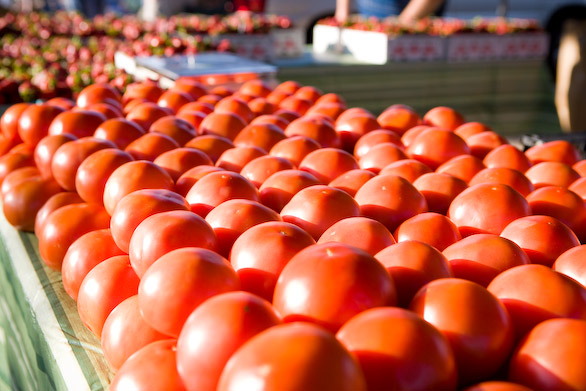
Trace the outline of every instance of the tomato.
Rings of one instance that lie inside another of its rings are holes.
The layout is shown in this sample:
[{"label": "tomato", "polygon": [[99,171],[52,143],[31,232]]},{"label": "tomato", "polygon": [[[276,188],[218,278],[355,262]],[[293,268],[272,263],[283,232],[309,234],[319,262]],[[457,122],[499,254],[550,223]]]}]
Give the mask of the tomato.
[{"label": "tomato", "polygon": [[118,148],[124,149],[133,141],[145,134],[145,130],[133,121],[130,121],[123,118],[112,118],[114,119],[109,119],[100,124],[96,129],[93,135],[96,138],[109,140],[115,143]]},{"label": "tomato", "polygon": [[409,129],[404,133],[401,136],[401,143],[402,143],[404,147],[408,147],[418,135],[425,131],[429,129],[440,129],[440,128],[424,125],[418,125],[414,127]]},{"label": "tomato", "polygon": [[133,388],[146,391],[187,391],[178,374],[176,365],[176,340],[165,339],[152,342],[141,348],[128,358],[122,366],[116,373],[110,386],[110,391],[125,391]]},{"label": "tomato", "polygon": [[299,169],[310,173],[323,183],[328,183],[337,177],[350,170],[358,169],[358,163],[353,156],[349,153],[337,148],[321,148],[307,154],[299,164]]},{"label": "tomato", "polygon": [[435,169],[452,158],[462,155],[469,155],[471,151],[470,148],[463,139],[451,131],[443,129],[426,129],[413,139],[413,141],[407,147],[406,152],[409,157],[418,160],[427,165],[431,168]]},{"label": "tomato", "polygon": [[[237,349],[251,338],[264,330],[281,323],[280,319],[271,304],[255,295],[245,292],[229,292],[214,296],[205,301],[194,310],[185,322],[177,341],[177,368],[181,378],[187,389],[191,391],[215,391],[219,378],[226,363]],[[214,338],[200,338],[207,335],[214,335]]]},{"label": "tomato", "polygon": [[584,264],[584,252],[586,249],[586,245],[581,245],[579,246],[573,247],[562,253],[555,261],[552,268],[556,271],[566,275],[578,281],[581,285],[586,287],[586,276]]},{"label": "tomato", "polygon": [[177,193],[185,197],[193,185],[200,179],[204,176],[212,172],[221,171],[225,171],[218,167],[213,166],[209,165],[201,165],[192,168],[183,173],[176,181],[175,185],[175,189]]},{"label": "tomato", "polygon": [[317,142],[320,146],[325,148],[329,147],[338,148],[341,146],[341,141],[339,136],[330,122],[321,118],[311,117],[308,118],[302,117],[291,121],[285,130],[285,134],[287,137],[298,136],[305,136]]},{"label": "tomato", "polygon": [[427,203],[425,197],[410,183],[404,178],[394,175],[383,175],[374,177],[365,183],[357,192],[354,198],[360,207],[360,211],[362,215],[372,218],[381,222],[392,232],[404,221],[420,213],[427,211]]},{"label": "tomato", "polygon": [[228,96],[219,101],[215,106],[214,113],[222,113],[235,114],[242,118],[247,124],[254,118],[254,114],[246,102],[238,98],[232,96]]},{"label": "tomato", "polygon": [[272,92],[272,88],[264,81],[259,79],[255,79],[246,82],[241,85],[238,89],[239,92],[247,94],[254,95],[261,97],[265,97]]},{"label": "tomato", "polygon": [[34,104],[26,108],[20,115],[18,122],[18,134],[25,144],[35,145],[44,137],[48,134],[49,128],[52,120],[65,111],[63,108],[46,104]]},{"label": "tomato", "polygon": [[46,220],[51,213],[56,210],[63,206],[78,203],[82,203],[84,202],[79,195],[75,192],[59,192],[48,199],[38,211],[36,215],[34,229],[35,234],[39,237],[42,230]]},{"label": "tomato", "polygon": [[279,109],[289,110],[298,115],[303,116],[308,110],[312,106],[312,102],[310,100],[298,97],[294,95],[286,97],[280,101],[278,105]]},{"label": "tomato", "polygon": [[289,123],[290,122],[282,117],[272,114],[268,115],[261,115],[257,117],[250,122],[250,125],[263,124],[272,124],[276,125],[284,131]]},{"label": "tomato", "polygon": [[215,250],[217,243],[217,238],[212,228],[204,219],[192,212],[183,210],[172,210],[155,214],[145,218],[136,228],[131,237],[129,247],[129,255],[131,264],[138,276],[142,277],[148,268],[161,256],[175,249],[185,247],[200,247]]},{"label": "tomato", "polygon": [[336,93],[325,93],[316,100],[314,106],[319,105],[331,103],[336,103],[341,105],[346,108],[346,104],[345,99],[338,94]]},{"label": "tomato", "polygon": [[185,144],[185,147],[198,149],[202,151],[208,155],[214,164],[216,162],[223,152],[234,147],[234,145],[231,140],[221,136],[210,134],[204,135],[197,136]]},{"label": "tomato", "polygon": [[118,102],[121,100],[121,96],[119,92],[113,87],[106,83],[97,83],[88,86],[82,89],[78,95],[76,101],[77,106],[84,108],[89,105],[95,103],[111,101]]},{"label": "tomato", "polygon": [[293,80],[287,80],[282,82],[273,89],[273,91],[280,91],[287,92],[291,94],[295,93],[298,89],[302,87],[302,85],[297,82]]},{"label": "tomato", "polygon": [[269,221],[281,221],[280,215],[271,209],[255,201],[244,199],[231,199],[221,203],[209,212],[205,218],[208,223],[213,229],[217,237],[217,251],[227,258],[236,239],[249,228],[258,224]]},{"label": "tomato", "polygon": [[509,370],[509,379],[537,390],[579,390],[586,388],[586,376],[583,370],[583,363],[586,358],[586,321],[571,319],[551,319],[537,325],[520,344],[511,359]]},{"label": "tomato", "polygon": [[8,192],[11,188],[27,179],[37,177],[41,177],[40,172],[37,167],[33,166],[24,167],[18,168],[7,174],[2,183],[0,187],[0,195],[4,196],[4,193]]},{"label": "tomato", "polygon": [[412,159],[403,159],[391,163],[381,169],[380,173],[381,175],[392,174],[403,177],[412,183],[420,176],[424,174],[432,172],[431,168],[424,164],[416,160]]},{"label": "tomato", "polygon": [[55,97],[55,98],[48,99],[46,103],[64,108],[65,110],[69,110],[74,108],[76,104],[76,102],[71,99],[63,97]]},{"label": "tomato", "polygon": [[535,164],[525,172],[526,177],[531,181],[536,189],[549,185],[565,187],[569,186],[575,181],[581,178],[579,174],[568,164],[560,162],[541,162]]},{"label": "tomato", "polygon": [[432,281],[424,286],[415,296],[410,305],[410,309],[440,330],[448,340],[454,352],[457,365],[459,382],[461,386],[488,379],[497,372],[506,361],[513,347],[513,324],[505,306],[490,292],[485,288],[470,281],[454,278],[445,278]]},{"label": "tomato", "polygon": [[126,89],[122,98],[122,102],[126,103],[134,99],[145,99],[151,102],[156,102],[160,96],[163,92],[163,89],[155,82],[149,81],[144,82],[137,82],[129,84]]},{"label": "tomato", "polygon": [[173,189],[174,185],[173,180],[165,170],[151,162],[145,161],[135,161],[126,163],[115,169],[106,182],[104,189],[104,206],[109,213],[112,214],[116,206],[121,199],[128,194],[136,190],[152,188],[155,189]]},{"label": "tomato", "polygon": [[247,122],[235,113],[222,112],[224,113],[215,112],[206,116],[201,123],[198,129],[198,134],[212,134],[224,137],[230,140],[234,140],[241,130],[245,128]]},{"label": "tomato", "polygon": [[104,357],[113,369],[117,371],[131,355],[143,347],[153,342],[169,338],[169,337],[155,330],[146,323],[140,312],[137,295],[133,295],[123,301],[113,309],[106,319],[102,330],[101,339],[101,346]]},{"label": "tomato", "polygon": [[466,143],[470,148],[471,154],[482,159],[492,150],[502,145],[509,144],[506,138],[493,131],[486,131],[478,134],[472,135],[465,139]]},{"label": "tomato", "polygon": [[266,151],[268,151],[277,143],[282,140],[286,139],[284,132],[279,126],[269,123],[259,124],[250,124],[240,131],[234,140],[234,146],[256,146],[261,148]]},{"label": "tomato", "polygon": [[513,145],[506,144],[498,147],[492,150],[484,157],[483,162],[486,167],[490,168],[503,167],[515,169],[523,173],[532,165],[531,163],[524,153]]},{"label": "tomato", "polygon": [[168,89],[161,94],[157,101],[157,105],[164,108],[170,109],[173,113],[177,113],[180,108],[186,104],[193,101],[193,97],[186,92],[181,91],[177,89]]},{"label": "tomato", "polygon": [[361,169],[368,169],[378,174],[382,169],[392,163],[408,158],[403,149],[395,144],[387,142],[383,142],[371,148],[363,155],[359,158],[359,165]]},{"label": "tomato", "polygon": [[179,77],[175,82],[172,88],[173,90],[177,90],[181,91],[186,92],[190,95],[192,99],[197,99],[202,96],[206,94],[206,85],[196,80],[194,80],[188,77]]},{"label": "tomato", "polygon": [[128,254],[131,237],[136,228],[143,220],[152,215],[163,212],[177,210],[181,210],[185,211],[189,210],[189,205],[185,199],[176,193],[166,189],[142,189],[134,191],[123,197],[117,205],[113,212],[110,227],[114,240],[120,249]]},{"label": "tomato", "polygon": [[259,189],[259,196],[261,203],[280,213],[287,203],[291,200],[293,196],[301,190],[307,187],[320,184],[320,181],[314,176],[307,172],[299,170],[290,169],[277,172],[272,175],[263,182]]},{"label": "tomato", "polygon": [[269,155],[265,155],[256,158],[247,163],[240,172],[240,174],[249,180],[259,189],[264,182],[268,178],[273,174],[284,170],[293,169],[293,165],[289,160]]},{"label": "tomato", "polygon": [[419,316],[410,311],[398,308],[386,308],[382,307],[365,310],[346,322],[336,334],[337,339],[356,357],[364,373],[368,389],[373,390],[444,390],[456,389],[457,381],[456,361],[449,343],[439,330]]},{"label": "tomato", "polygon": [[463,237],[479,233],[485,233],[500,234],[507,225],[516,219],[531,215],[531,209],[526,199],[518,192],[508,185],[484,183],[468,187],[454,198],[448,209],[448,216],[458,227]]},{"label": "tomato", "polygon": [[61,113],[54,118],[48,129],[48,135],[66,134],[72,134],[78,138],[88,137],[92,136],[97,128],[108,119],[105,115],[94,111],[84,110],[77,111],[68,111]]},{"label": "tomato", "polygon": [[[120,106],[115,106],[109,103],[95,103],[87,106],[86,110],[96,112],[104,115],[108,119],[116,118],[120,118],[124,117],[123,110]],[[81,109],[75,110],[80,111]]]},{"label": "tomato", "polygon": [[366,385],[363,373],[355,359],[331,333],[318,326],[302,322],[279,325],[264,330],[245,343],[232,355],[221,374],[216,391],[237,391],[249,388],[252,383],[259,389],[290,391],[296,390],[313,391],[366,391]]},{"label": "tomato", "polygon": [[23,152],[8,152],[8,153],[0,157],[0,185],[5,177],[12,172],[17,169],[25,167],[35,167],[34,157],[31,153]]},{"label": "tomato", "polygon": [[177,114],[179,117],[182,113],[187,112],[199,112],[204,114],[204,116],[213,112],[214,110],[214,105],[207,103],[199,101],[195,101],[197,102],[191,102],[186,104],[180,108]]},{"label": "tomato", "polygon": [[77,301],[80,285],[85,277],[96,265],[109,258],[120,255],[126,255],[123,251],[119,249],[112,237],[110,230],[106,228],[88,232],[77,239],[70,245],[65,254],[62,265],[61,273],[64,289],[71,298]]},{"label": "tomato", "polygon": [[149,102],[145,102],[137,105],[130,110],[126,116],[126,119],[134,122],[141,126],[144,131],[148,131],[151,125],[157,120],[163,117],[174,114],[172,110],[160,106],[155,103]]},{"label": "tomato", "polygon": [[376,120],[376,116],[370,111],[364,108],[360,107],[353,107],[346,110],[336,119],[336,124],[338,120],[341,123],[346,121],[350,118],[356,116],[365,117],[363,116],[368,116]]},{"label": "tomato", "polygon": [[430,212],[425,212],[416,215],[404,221],[394,232],[394,236],[398,242],[413,240],[421,241],[430,245],[441,251],[462,239],[457,226],[447,217],[441,214]]},{"label": "tomato", "polygon": [[450,130],[454,130],[466,122],[462,114],[452,108],[443,106],[438,106],[429,110],[423,117],[423,123],[427,125],[436,126],[442,128]]},{"label": "tomato", "polygon": [[60,270],[63,259],[70,245],[78,238],[84,234],[94,230],[108,228],[110,221],[110,217],[103,207],[97,204],[93,204],[78,203],[64,206],[49,214],[44,223],[40,232],[37,232],[39,243],[39,252],[44,262],[51,268],[56,270]]},{"label": "tomato", "polygon": [[93,153],[83,160],[79,166],[75,175],[75,189],[82,198],[87,202],[97,203],[103,205],[104,189],[107,181],[111,174],[120,166],[133,160],[132,156],[125,152],[115,148],[106,148]]},{"label": "tomato", "polygon": [[23,102],[14,104],[8,107],[0,117],[0,130],[5,137],[9,140],[13,141],[16,143],[21,141],[18,131],[18,125],[19,119],[22,114],[31,104]]},{"label": "tomato", "polygon": [[404,107],[394,106],[386,109],[377,117],[377,121],[381,128],[395,132],[399,135],[404,134],[407,130],[421,124],[421,120],[418,114],[414,110]]},{"label": "tomato", "polygon": [[174,149],[179,148],[179,144],[172,138],[162,133],[154,132],[148,132],[130,143],[125,149],[135,160],[145,160],[152,161],[165,152],[170,151]]},{"label": "tomato", "polygon": [[191,188],[188,192],[185,198],[190,205],[192,211],[204,217],[214,208],[223,202],[228,200],[237,198],[242,199],[248,199],[254,201],[258,201],[259,197],[259,192],[253,183],[241,175],[233,172],[223,170],[218,172],[212,172],[199,179]]},{"label": "tomato", "polygon": [[146,322],[152,327],[160,332],[175,337],[179,335],[184,323],[193,310],[207,299],[221,293],[238,290],[240,286],[237,274],[227,260],[215,252],[202,248],[186,247],[171,251],[159,258],[146,272],[141,279],[138,291],[138,301],[141,312]]},{"label": "tomato", "polygon": [[510,240],[493,234],[476,234],[467,237],[445,248],[442,253],[447,259],[455,277],[469,280],[486,287],[498,274],[513,267],[530,263],[530,260],[526,253],[516,244]]},{"label": "tomato", "polygon": [[467,183],[479,172],[486,168],[480,159],[472,155],[459,155],[447,161],[435,169],[435,172],[440,173],[444,173],[452,175],[463,180]]},{"label": "tomato", "polygon": [[308,154],[321,148],[318,142],[308,137],[302,136],[289,136],[289,137],[277,143],[270,149],[269,154],[273,156],[285,158],[292,162],[295,166],[299,166],[304,157]]},{"label": "tomato", "polygon": [[533,215],[519,218],[512,221],[505,227],[500,234],[503,237],[513,241],[526,252],[532,263],[541,264],[548,266],[552,265],[559,255],[571,248],[580,245],[578,238],[570,228],[560,220],[553,217],[541,215]]},{"label": "tomato", "polygon": [[537,164],[541,162],[560,162],[571,166],[581,160],[581,155],[579,149],[570,142],[566,140],[555,140],[533,146],[525,151],[525,154],[532,164]]},{"label": "tomato", "polygon": [[[396,243],[394,237],[384,225],[378,221],[364,217],[350,217],[341,220],[335,223],[326,230],[320,237],[317,243],[339,242],[351,245],[365,251],[371,255],[374,255],[383,249],[391,245]],[[360,231],[360,235],[355,234]]]},{"label": "tomato", "polygon": [[454,133],[455,133],[465,140],[474,135],[485,132],[489,132],[493,130],[485,124],[480,122],[466,122],[454,129]]},{"label": "tomato", "polygon": [[98,151],[112,148],[116,148],[115,144],[108,140],[104,140],[91,137],[85,137],[80,139],[65,143],[56,150],[51,161],[51,169],[54,179],[66,190],[71,191],[75,190],[76,175],[79,167],[86,158]]},{"label": "tomato", "polygon": [[372,171],[368,170],[358,169],[353,169],[355,170],[350,170],[333,179],[328,185],[335,188],[345,191],[352,196],[355,196],[356,193],[361,186],[376,175]]},{"label": "tomato", "polygon": [[481,183],[499,183],[509,185],[523,195],[526,196],[535,189],[530,180],[522,173],[518,170],[506,167],[494,167],[483,169],[473,176],[468,183],[471,186]]},{"label": "tomato", "polygon": [[55,152],[64,144],[77,139],[73,134],[62,134],[60,135],[48,135],[39,141],[34,151],[34,162],[44,178],[53,178],[52,167],[52,162]]},{"label": "tomato", "polygon": [[213,165],[212,161],[206,153],[195,148],[181,147],[164,152],[157,156],[153,162],[157,165],[165,169],[170,176],[175,181],[186,171],[194,167],[202,165]]},{"label": "tomato", "polygon": [[533,390],[521,384],[504,381],[492,380],[494,381],[487,381],[475,384],[464,389],[463,391],[533,391]]},{"label": "tomato", "polygon": [[528,332],[539,323],[552,318],[570,318],[586,320],[586,289],[573,279],[563,274],[559,273],[543,265],[529,264],[514,267],[502,272],[492,280],[487,289],[499,299],[506,307],[513,321],[517,340],[519,340]]},{"label": "tomato", "polygon": [[198,98],[197,101],[213,105],[214,106],[221,100],[223,96],[216,94],[209,92],[211,93],[209,93]]},{"label": "tomato", "polygon": [[354,114],[356,115],[341,117],[343,118],[338,117],[335,124],[335,129],[340,137],[343,149],[350,152],[354,151],[355,145],[359,138],[371,131],[380,129],[380,125],[374,117],[368,114]]},{"label": "tomato", "polygon": [[309,100],[313,105],[323,94],[323,92],[317,88],[312,86],[302,86],[293,93],[294,96],[300,98]]},{"label": "tomato", "polygon": [[[586,159],[583,159],[573,164],[572,167],[574,170],[580,174],[580,176],[584,177],[586,173]],[[1,122],[1,118],[0,120]]]},{"label": "tomato", "polygon": [[239,173],[246,164],[257,158],[268,154],[263,149],[253,146],[240,146],[242,147],[235,146],[235,147],[227,150],[222,153],[216,162],[216,166],[223,168],[223,169]]},{"label": "tomato", "polygon": [[314,185],[302,189],[296,193],[286,205],[281,209],[281,216],[284,221],[292,223],[306,230],[316,240],[332,225],[338,221],[348,217],[360,216],[360,208],[356,201],[348,194],[344,191],[323,185]]},{"label": "tomato", "polygon": [[392,278],[383,266],[374,257],[360,249],[344,243],[331,242],[308,246],[292,257],[283,269],[276,283],[273,300],[273,304],[285,322],[308,321],[315,323],[335,332],[347,321],[355,315],[369,308],[396,305],[396,291]]},{"label": "tomato", "polygon": [[62,190],[60,186],[52,179],[44,179],[39,176],[33,176],[22,180],[2,194],[2,210],[7,221],[16,228],[21,230],[30,232],[34,231],[35,220],[38,212],[48,199]]},{"label": "tomato", "polygon": [[324,103],[315,104],[310,108],[309,108],[305,115],[308,116],[308,115],[319,114],[324,115],[328,117],[333,121],[335,121],[339,115],[343,113],[347,109],[346,105],[336,102],[326,102]]},{"label": "tomato", "polygon": [[196,130],[192,124],[180,118],[173,116],[166,116],[155,121],[149,128],[149,132],[155,132],[167,135],[177,142],[178,146],[183,146],[194,137],[196,136]]}]

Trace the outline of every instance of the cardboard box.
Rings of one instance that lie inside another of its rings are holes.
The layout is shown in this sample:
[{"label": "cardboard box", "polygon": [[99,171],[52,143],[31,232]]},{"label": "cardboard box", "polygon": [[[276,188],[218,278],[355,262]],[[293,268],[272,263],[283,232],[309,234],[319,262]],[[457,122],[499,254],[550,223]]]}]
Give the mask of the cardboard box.
[{"label": "cardboard box", "polygon": [[283,29],[275,29],[270,32],[273,39],[275,58],[294,58],[299,57],[304,53],[305,39],[305,33],[302,29],[293,27],[295,28]]},{"label": "cardboard box", "polygon": [[547,33],[537,32],[530,32],[526,33],[517,33],[505,35],[498,35],[482,33],[475,33],[457,34],[446,38],[447,44],[447,52],[446,57],[448,61],[467,61],[502,60],[544,59],[547,54],[549,49],[549,41]]}]

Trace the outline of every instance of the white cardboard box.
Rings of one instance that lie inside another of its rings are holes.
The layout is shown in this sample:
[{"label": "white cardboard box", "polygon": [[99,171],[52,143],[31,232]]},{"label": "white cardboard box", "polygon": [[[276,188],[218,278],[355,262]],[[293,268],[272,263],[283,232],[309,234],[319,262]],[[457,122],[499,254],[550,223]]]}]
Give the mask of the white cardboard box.
[{"label": "white cardboard box", "polygon": [[294,58],[299,57],[304,53],[305,39],[305,32],[299,28],[294,27],[287,29],[275,29],[270,32],[273,39],[274,50],[276,58]]},{"label": "white cardboard box", "polygon": [[518,33],[506,35],[498,35],[477,33],[457,34],[446,38],[447,43],[446,47],[447,51],[446,57],[448,61],[470,61],[520,59],[542,59],[547,55],[549,48],[549,41],[547,33],[534,32],[529,33]]}]

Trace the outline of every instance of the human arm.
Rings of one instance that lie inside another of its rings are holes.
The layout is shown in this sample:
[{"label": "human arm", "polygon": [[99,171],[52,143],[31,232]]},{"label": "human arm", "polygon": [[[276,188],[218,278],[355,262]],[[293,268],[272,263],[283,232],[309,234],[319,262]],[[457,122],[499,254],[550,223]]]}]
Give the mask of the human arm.
[{"label": "human arm", "polygon": [[335,18],[339,23],[343,23],[344,22],[348,19],[350,11],[350,1],[352,0],[336,0],[336,5]]},{"label": "human arm", "polygon": [[417,20],[428,16],[432,14],[443,4],[444,0],[411,0],[404,9],[399,16],[399,20],[406,23],[411,23]]}]

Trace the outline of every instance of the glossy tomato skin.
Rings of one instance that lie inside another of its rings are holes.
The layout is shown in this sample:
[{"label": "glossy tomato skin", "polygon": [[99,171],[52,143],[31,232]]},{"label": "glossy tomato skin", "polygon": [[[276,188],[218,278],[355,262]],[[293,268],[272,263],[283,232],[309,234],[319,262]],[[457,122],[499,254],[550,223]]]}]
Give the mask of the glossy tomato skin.
[{"label": "glossy tomato skin", "polygon": [[519,345],[512,357],[509,369],[509,379],[537,390],[580,390],[586,388],[586,375],[582,368],[586,355],[586,321],[573,319],[561,318],[563,319],[551,319],[538,324]]},{"label": "glossy tomato skin", "polygon": [[425,212],[414,216],[401,223],[394,233],[394,236],[398,242],[409,240],[417,240],[431,245],[440,251],[462,239],[459,231],[455,224],[446,216],[432,212]]},{"label": "glossy tomato skin", "polygon": [[146,271],[141,280],[138,292],[139,305],[145,321],[155,329],[165,334],[177,337],[190,313],[208,298],[221,293],[237,290],[241,287],[238,276],[228,261],[217,253],[206,249],[191,247],[187,247],[174,250],[162,256]]},{"label": "glossy tomato skin", "polygon": [[347,321],[337,333],[336,337],[357,359],[365,375],[369,390],[445,390],[456,389],[457,381],[457,372],[454,354],[446,338],[436,328],[419,316],[408,310],[389,307],[380,307],[366,310]]},{"label": "glossy tomato skin", "polygon": [[492,294],[485,288],[470,281],[454,278],[434,280],[426,285],[414,296],[409,308],[439,329],[447,338],[454,352],[456,360],[459,380],[461,386],[484,380],[495,374],[505,363],[513,347],[513,324],[505,306]]},{"label": "glossy tomato skin", "polygon": [[492,380],[478,383],[468,387],[463,391],[534,391],[530,388],[520,384],[507,381],[499,380]]},{"label": "glossy tomato skin", "polygon": [[[225,365],[235,351],[253,336],[264,330],[281,323],[280,318],[270,303],[253,294],[247,292],[238,291],[220,294],[205,301],[193,311],[183,326],[177,342],[177,369],[188,391],[216,391],[218,380]],[[202,335],[214,335],[214,338],[201,338]]]},{"label": "glossy tomato skin", "polygon": [[395,239],[393,236],[383,224],[376,220],[364,217],[350,217],[339,221],[330,226],[319,238],[318,243],[337,242],[345,243],[361,249],[373,256],[384,248],[396,243]]},{"label": "glossy tomato skin", "polygon": [[64,144],[77,139],[73,134],[61,134],[59,135],[48,135],[39,141],[34,150],[34,161],[44,178],[51,178],[53,177],[51,165],[52,163],[52,159],[56,151]]},{"label": "glossy tomato skin", "polygon": [[48,129],[48,135],[66,134],[64,133],[72,134],[78,138],[89,137],[93,135],[95,131],[108,118],[103,114],[95,111],[83,110],[77,111],[67,111],[62,113],[55,117]]},{"label": "glossy tomato skin", "polygon": [[582,245],[571,248],[560,255],[553,264],[552,269],[566,275],[578,281],[581,285],[586,287],[586,267],[585,257],[586,245]]},{"label": "glossy tomato skin", "polygon": [[302,322],[273,326],[258,334],[247,342],[231,357],[223,371],[218,384],[217,391],[236,391],[247,389],[250,381],[258,385],[258,389],[288,391],[300,390],[311,391],[366,391],[366,386],[364,376],[358,364],[351,355],[332,334],[318,326]]},{"label": "glossy tomato skin", "polygon": [[18,133],[23,142],[30,145],[36,145],[41,139],[47,135],[51,121],[61,113],[65,111],[63,108],[46,104],[35,104],[27,107],[21,114],[18,121]]},{"label": "glossy tomato skin", "polygon": [[63,206],[69,205],[70,204],[81,203],[85,202],[79,196],[76,192],[59,192],[48,199],[39,210],[36,215],[34,229],[35,234],[39,236],[48,217],[52,212]]},{"label": "glossy tomato skin", "polygon": [[124,149],[133,141],[145,134],[145,130],[133,121],[130,121],[123,118],[115,118],[104,121],[95,131],[93,135],[94,137],[111,141],[115,143],[119,149]]},{"label": "glossy tomato skin", "polygon": [[292,198],[299,191],[309,186],[321,184],[317,178],[308,172],[294,169],[278,171],[272,175],[263,182],[258,190],[261,203],[280,213],[283,208]]},{"label": "glossy tomato skin", "polygon": [[0,117],[0,130],[3,135],[9,140],[15,143],[22,141],[18,133],[18,122],[21,115],[30,105],[30,103],[21,102],[23,103],[17,103],[8,107]]},{"label": "glossy tomato skin", "polygon": [[118,370],[130,356],[143,347],[151,343],[160,340],[167,339],[170,337],[155,330],[146,323],[140,312],[138,304],[138,296],[134,295],[126,299],[116,306],[108,316],[103,326],[101,338],[101,346],[105,358],[114,370]]},{"label": "glossy tomato skin", "polygon": [[351,170],[358,169],[358,163],[351,154],[342,150],[335,148],[321,148],[312,152],[311,152],[305,156],[298,166],[299,169],[309,172],[317,178],[323,183],[328,183],[340,175]]},{"label": "glossy tomato skin", "polygon": [[68,248],[75,240],[84,234],[94,230],[108,228],[110,221],[110,217],[101,205],[80,203],[65,206],[56,210],[48,216],[39,234],[39,251],[42,258],[48,266],[56,270],[60,270],[63,259]]},{"label": "glossy tomato skin", "polygon": [[282,271],[276,285],[273,300],[273,304],[285,322],[304,320],[313,322],[335,332],[351,317],[368,308],[396,304],[396,291],[392,278],[382,265],[372,256],[360,249],[341,243],[332,242],[308,246],[292,257]]},{"label": "glossy tomato skin", "polygon": [[128,358],[115,375],[110,386],[110,391],[125,391],[131,389],[135,389],[147,391],[187,391],[181,380],[177,372],[176,365],[176,339],[166,339],[153,342],[143,347]]}]

